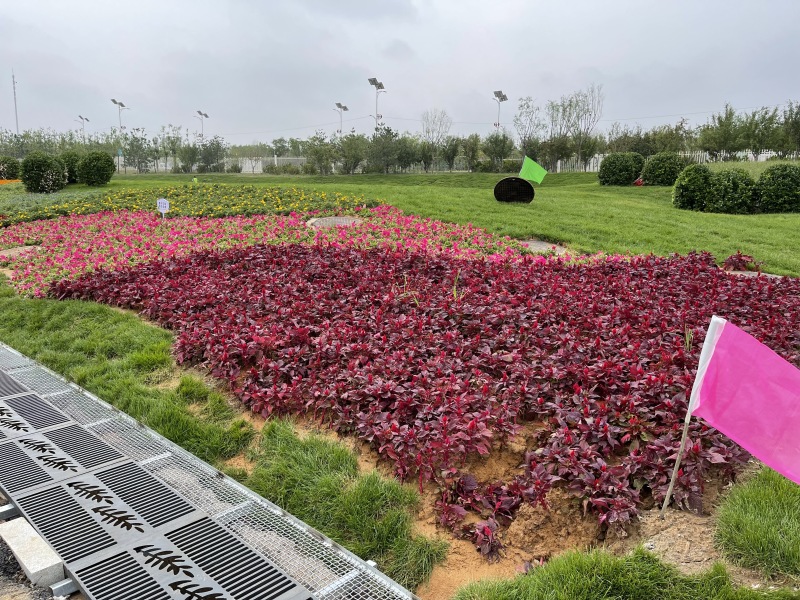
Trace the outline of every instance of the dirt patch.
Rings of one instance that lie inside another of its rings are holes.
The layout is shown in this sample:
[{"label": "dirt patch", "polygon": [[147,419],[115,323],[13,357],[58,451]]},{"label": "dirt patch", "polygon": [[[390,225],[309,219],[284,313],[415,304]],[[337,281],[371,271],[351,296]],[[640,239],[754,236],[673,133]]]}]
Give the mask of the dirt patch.
[{"label": "dirt patch", "polygon": [[22,246],[4,249],[0,249],[0,263],[9,261],[17,257],[21,254],[28,251],[32,250],[36,250],[40,249],[40,246],[32,245],[28,245],[26,246]]}]

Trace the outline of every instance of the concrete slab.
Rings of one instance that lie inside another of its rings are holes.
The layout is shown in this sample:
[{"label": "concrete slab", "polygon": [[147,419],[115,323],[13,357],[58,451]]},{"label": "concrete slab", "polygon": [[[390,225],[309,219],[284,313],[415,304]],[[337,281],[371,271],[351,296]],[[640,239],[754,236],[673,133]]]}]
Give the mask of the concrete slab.
[{"label": "concrete slab", "polygon": [[0,524],[0,535],[11,550],[14,556],[33,585],[40,587],[47,587],[65,579],[62,561],[57,555],[24,518],[17,518]]}]

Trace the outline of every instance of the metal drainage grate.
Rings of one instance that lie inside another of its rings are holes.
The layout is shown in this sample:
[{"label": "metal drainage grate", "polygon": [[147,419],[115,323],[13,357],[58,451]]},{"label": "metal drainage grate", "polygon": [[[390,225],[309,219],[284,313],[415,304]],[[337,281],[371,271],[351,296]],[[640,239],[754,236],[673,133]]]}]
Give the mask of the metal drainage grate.
[{"label": "metal drainage grate", "polygon": [[169,533],[165,537],[170,541],[237,600],[273,600],[279,598],[296,598],[304,600],[310,598],[308,591],[301,588],[273,565],[245,545],[227,530],[210,519],[206,518]]},{"label": "metal drainage grate", "polygon": [[[58,457],[68,450],[56,445],[56,441],[69,447],[69,458],[88,467],[68,474],[54,472],[49,480],[17,483],[24,486],[9,497],[47,540],[64,545],[70,537],[60,538],[64,531],[97,535],[98,530],[112,540],[110,546],[87,553],[68,548],[82,558],[67,561],[66,568],[90,600],[123,600],[145,598],[183,600],[247,598],[285,600],[410,600],[416,597],[371,566],[294,517],[97,398],[35,364],[13,370],[12,377],[25,383],[87,429],[73,423],[44,431],[10,434],[53,445]],[[20,446],[19,440],[0,441],[0,454],[5,446],[23,451],[0,462],[0,484],[8,480],[7,471],[30,473],[30,462],[20,470],[23,460],[33,461],[32,449]],[[85,453],[85,444],[100,444],[123,457],[118,462],[89,467],[92,452]],[[194,575],[189,579],[158,564],[159,551],[178,555],[169,560],[185,565]],[[180,500],[195,509],[191,513],[173,512],[169,499],[150,487],[172,490]],[[251,573],[263,578],[273,577],[271,569],[279,575],[274,582],[290,581],[293,587],[284,593],[280,582],[271,596]],[[126,485],[135,463],[141,477],[149,477],[146,489]],[[256,557],[252,573],[244,560],[225,562],[230,542],[236,556]],[[220,540],[220,544],[196,546],[187,532]],[[167,502],[162,511],[144,501],[136,505],[138,495],[155,504]],[[44,519],[48,532],[37,526],[33,513]],[[0,359],[12,351],[0,344]],[[216,581],[204,568],[216,572],[222,580]]]},{"label": "metal drainage grate", "polygon": [[20,384],[4,372],[0,371],[0,397],[10,396],[30,391],[26,387]]},{"label": "metal drainage grate", "polygon": [[96,477],[115,494],[136,511],[149,523],[154,527],[158,527],[168,522],[193,512],[194,508],[136,464],[132,463],[124,463],[111,469],[96,473]]},{"label": "metal drainage grate", "polygon": [[142,568],[128,552],[118,554],[85,568],[78,570],[75,574],[85,589],[91,590],[90,597],[96,600],[132,600],[136,599],[157,600],[172,600],[170,595],[163,589],[161,585]]},{"label": "metal drainage grate", "polygon": [[16,492],[52,481],[52,477],[19,447],[11,442],[0,445],[0,488],[5,496],[10,498]]},{"label": "metal drainage grate", "polygon": [[113,546],[115,541],[66,490],[59,486],[30,496],[16,499],[16,503],[35,527],[66,563],[71,563]]},{"label": "metal drainage grate", "polygon": [[121,459],[122,455],[77,424],[74,424],[42,434],[86,469],[91,469],[100,465]]},{"label": "metal drainage grate", "polygon": [[66,423],[70,420],[67,416],[53,408],[34,394],[28,394],[26,395],[13,397],[3,399],[3,402],[11,408],[31,425],[37,429],[42,429]]},{"label": "metal drainage grate", "polygon": [[5,347],[0,347],[0,371],[8,371],[33,364],[33,361],[17,352]]}]

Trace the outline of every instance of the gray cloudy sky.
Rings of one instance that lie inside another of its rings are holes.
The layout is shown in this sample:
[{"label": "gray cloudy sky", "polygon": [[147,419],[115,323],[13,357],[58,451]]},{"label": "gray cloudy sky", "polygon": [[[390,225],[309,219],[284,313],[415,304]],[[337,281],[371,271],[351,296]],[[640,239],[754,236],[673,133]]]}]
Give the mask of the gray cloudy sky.
[{"label": "gray cloudy sky", "polygon": [[593,83],[602,84],[606,102],[601,127],[617,119],[646,126],[676,121],[681,114],[700,124],[727,102],[744,109],[800,100],[800,0],[762,0],[756,4],[733,0],[137,0],[0,0],[0,128],[15,129],[11,71],[16,73],[20,129],[45,127],[60,130],[77,128],[77,114],[88,116],[87,132],[107,129],[118,122],[117,109],[109,100],[117,97],[133,109],[122,114],[124,126],[145,128],[151,134],[168,122],[195,131],[201,123],[192,116],[198,108],[211,115],[205,124],[205,136],[219,134],[233,143],[312,135],[316,128],[332,132],[338,127],[337,100],[349,106],[345,128],[367,133],[374,126],[375,94],[366,79],[374,76],[383,81],[388,92],[380,96],[380,111],[391,128],[416,132],[424,110],[441,107],[456,121],[452,133],[490,132],[498,109],[491,92],[501,88],[511,99],[502,106],[501,121],[510,128],[518,97],[532,95],[540,104]]}]

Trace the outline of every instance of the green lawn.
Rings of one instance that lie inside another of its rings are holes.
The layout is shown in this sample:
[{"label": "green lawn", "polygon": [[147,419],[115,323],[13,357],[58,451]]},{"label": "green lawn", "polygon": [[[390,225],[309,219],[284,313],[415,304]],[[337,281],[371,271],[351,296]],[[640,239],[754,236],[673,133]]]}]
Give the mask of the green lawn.
[{"label": "green lawn", "polygon": [[[471,223],[497,233],[519,239],[536,238],[565,244],[578,252],[639,253],[669,254],[703,250],[713,253],[719,262],[739,250],[764,263],[766,272],[800,276],[800,214],[760,215],[721,215],[679,210],[671,206],[671,189],[658,187],[605,187],[598,185],[595,174],[568,174],[548,175],[531,205],[503,205],[493,200],[492,187],[503,176],[490,174],[444,174],[422,175],[366,175],[320,177],[249,175],[200,175],[200,182],[223,182],[294,186],[324,191],[367,196],[398,207],[408,212],[456,223]],[[111,189],[136,188],[192,181],[189,175],[129,175],[112,179]],[[0,190],[0,214],[30,197],[20,193],[18,185],[17,190]],[[71,186],[48,201],[56,201],[59,195],[90,195],[95,191],[84,186]]]}]

